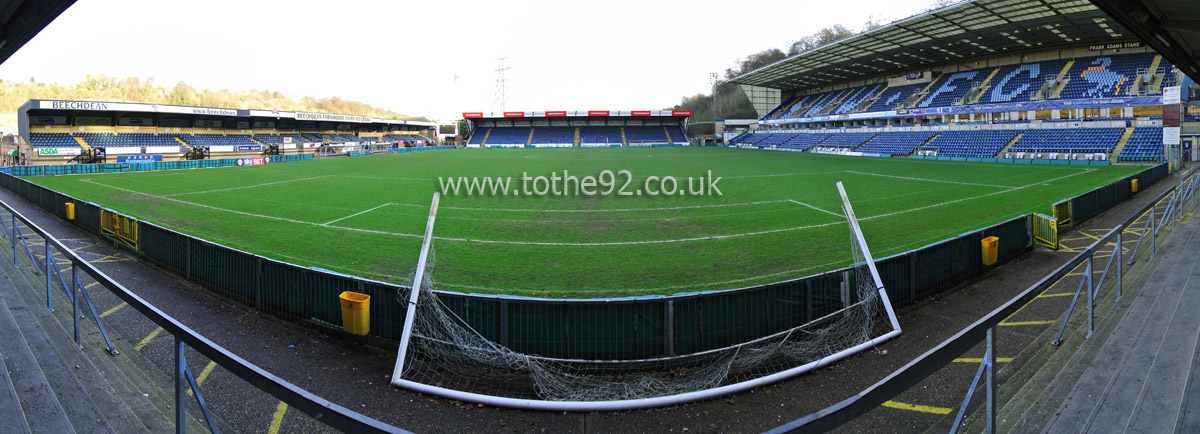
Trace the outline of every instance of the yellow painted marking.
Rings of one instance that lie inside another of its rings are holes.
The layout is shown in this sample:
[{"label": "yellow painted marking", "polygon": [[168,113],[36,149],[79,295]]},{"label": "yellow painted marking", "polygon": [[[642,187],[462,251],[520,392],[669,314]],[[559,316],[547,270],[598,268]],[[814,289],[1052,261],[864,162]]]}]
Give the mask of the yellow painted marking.
[{"label": "yellow painted marking", "polygon": [[1035,297],[1036,298],[1061,297],[1066,296],[1072,296],[1075,294],[1073,293],[1053,293],[1051,294],[1042,294]]},{"label": "yellow painted marking", "polygon": [[99,282],[97,281],[95,281],[84,286],[85,289],[89,289],[99,284]]},{"label": "yellow painted marking", "polygon": [[105,263],[120,262],[127,261],[130,259],[124,258],[111,258],[109,259],[104,259],[89,261],[92,263]]},{"label": "yellow painted marking", "polygon": [[[1030,301],[1023,305],[1016,311],[1011,314],[1002,321],[1002,325],[1010,319],[1015,316],[1026,307],[1030,305],[1030,304],[1039,297],[1035,297],[1035,299]],[[1059,279],[1053,283],[1048,287],[1047,287],[1045,291],[1048,291],[1052,289],[1060,283],[1066,279]]]},{"label": "yellow painted marking", "polygon": [[197,378],[197,384],[203,384],[206,379],[216,366],[216,362],[210,361],[202,371]]},{"label": "yellow painted marking", "polygon": [[1043,325],[1052,324],[1057,321],[1033,321],[1011,322],[1002,322],[997,325],[1004,326],[1015,326],[1038,325]]},{"label": "yellow painted marking", "polygon": [[128,305],[126,304],[128,303],[123,302],[118,305],[100,314],[100,318],[105,318],[115,312]]},{"label": "yellow painted marking", "polygon": [[[951,362],[960,363],[982,363],[983,358],[956,358]],[[998,357],[995,362],[1002,363],[1006,363],[1010,362],[1014,359],[1010,357]]]},{"label": "yellow painted marking", "polygon": [[889,400],[882,404],[886,407],[904,410],[944,415],[948,414],[953,410],[950,408],[939,407],[920,405],[916,405],[898,402]]},{"label": "yellow painted marking", "polygon": [[165,330],[160,327],[158,327],[139,342],[135,347],[135,351],[140,351],[144,347],[152,340],[162,332]]},{"label": "yellow painted marking", "polygon": [[[282,420],[288,408],[287,404],[281,401],[278,405],[276,411],[273,416],[268,433],[271,434],[277,434],[279,433]],[[948,414],[950,410],[946,408],[947,412],[941,414]]]},{"label": "yellow painted marking", "polygon": [[[208,376],[216,366],[216,362],[210,361],[202,371],[196,379],[197,386],[202,385]],[[190,388],[186,391],[189,396],[193,396],[193,392]]]}]

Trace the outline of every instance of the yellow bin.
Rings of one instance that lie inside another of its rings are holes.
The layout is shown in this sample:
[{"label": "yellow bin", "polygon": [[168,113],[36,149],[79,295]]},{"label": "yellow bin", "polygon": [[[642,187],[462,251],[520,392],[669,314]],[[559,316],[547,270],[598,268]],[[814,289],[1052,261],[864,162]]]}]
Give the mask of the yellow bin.
[{"label": "yellow bin", "polygon": [[1138,190],[1138,179],[1131,179],[1131,191],[1136,193]]},{"label": "yellow bin", "polygon": [[75,220],[75,211],[73,202],[65,202],[65,210],[66,216],[68,220]]},{"label": "yellow bin", "polygon": [[982,262],[984,266],[991,266],[997,261],[998,251],[998,244],[999,238],[995,236],[987,237],[981,240],[982,254]]},{"label": "yellow bin", "polygon": [[357,335],[366,335],[369,331],[369,315],[370,296],[364,294],[347,291],[340,294],[340,299],[343,327],[346,332]]}]

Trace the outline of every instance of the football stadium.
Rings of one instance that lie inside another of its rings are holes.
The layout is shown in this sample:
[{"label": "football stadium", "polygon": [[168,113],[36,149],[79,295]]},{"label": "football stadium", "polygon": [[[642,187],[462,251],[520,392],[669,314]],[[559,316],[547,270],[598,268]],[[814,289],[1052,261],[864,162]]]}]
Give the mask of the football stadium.
[{"label": "football stadium", "polygon": [[[16,110],[17,136],[1,145],[6,165],[0,169],[0,345],[0,410],[19,432],[664,432],[949,432],[1196,431],[1194,355],[1200,353],[1196,226],[1200,117],[1195,4],[1160,0],[971,0],[951,3],[768,62],[729,78],[756,117],[725,119],[685,108],[613,107],[609,110],[467,111],[451,121],[246,106],[210,106],[43,96],[29,98]],[[2,18],[0,52],[5,60],[74,2],[24,1]]]}]

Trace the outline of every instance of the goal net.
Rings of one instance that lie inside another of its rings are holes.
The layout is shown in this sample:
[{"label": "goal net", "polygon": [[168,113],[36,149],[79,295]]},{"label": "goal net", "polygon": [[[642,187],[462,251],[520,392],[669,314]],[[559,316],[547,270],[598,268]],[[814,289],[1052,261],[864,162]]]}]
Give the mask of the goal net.
[{"label": "goal net", "polygon": [[[733,393],[798,375],[870,348],[901,333],[898,324],[848,201],[842,191],[849,232],[852,264],[844,273],[843,308],[797,327],[732,346],[691,354],[640,360],[579,360],[552,358],[516,352],[482,336],[444,304],[433,290],[436,258],[432,244],[423,256],[425,268],[410,273],[415,293],[400,289],[396,302],[409,303],[411,333],[403,338],[391,384],[412,390],[489,405],[563,411],[586,411],[640,408],[677,404]],[[432,229],[432,214],[427,236]]]}]

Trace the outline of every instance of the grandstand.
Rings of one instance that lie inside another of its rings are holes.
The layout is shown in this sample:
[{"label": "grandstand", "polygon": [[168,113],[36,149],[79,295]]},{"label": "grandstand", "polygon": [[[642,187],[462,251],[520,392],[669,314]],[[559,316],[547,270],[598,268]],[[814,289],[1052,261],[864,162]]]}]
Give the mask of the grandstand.
[{"label": "grandstand", "polygon": [[[746,92],[760,115],[757,129],[729,140],[728,145],[754,148],[899,156],[967,157],[984,159],[1087,160],[1093,163],[1158,162],[1178,152],[1160,142],[1163,128],[1178,127],[1173,115],[1164,119],[1164,89],[1191,84],[1170,61],[1120,29],[1118,25],[1094,7],[1068,8],[1063,0],[1056,0],[1043,5],[1065,14],[1052,20],[1027,11],[1023,5],[995,0],[981,0],[949,8],[943,13],[921,15],[803,53],[731,79]],[[944,33],[948,25],[971,38],[914,36]],[[957,18],[968,24],[950,26]]]},{"label": "grandstand", "polygon": [[434,143],[426,137],[436,134],[435,123],[420,121],[408,121],[332,114],[191,107],[110,102],[43,100],[30,100],[18,110],[19,135],[31,146],[23,152],[31,156],[30,164],[58,164],[95,150],[107,150],[100,153],[114,155],[117,161],[173,161],[187,158],[194,147],[202,147],[216,156],[241,157],[258,155],[272,144],[285,153],[312,153],[323,143],[357,143],[382,139],[389,142],[425,145]]},{"label": "grandstand", "polygon": [[464,117],[471,126],[471,133],[467,143],[467,147],[501,147],[505,148],[650,146],[678,146],[689,144],[685,131],[691,111],[549,111],[545,112],[506,112],[500,115],[486,114],[480,112],[464,113]]}]

